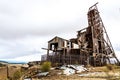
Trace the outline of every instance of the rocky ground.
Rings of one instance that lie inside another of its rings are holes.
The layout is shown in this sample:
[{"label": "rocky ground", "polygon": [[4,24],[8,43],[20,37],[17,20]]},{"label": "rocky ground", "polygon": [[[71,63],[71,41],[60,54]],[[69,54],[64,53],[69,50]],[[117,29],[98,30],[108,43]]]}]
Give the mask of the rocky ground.
[{"label": "rocky ground", "polygon": [[[51,69],[47,75],[45,76],[36,76],[36,72],[39,72],[40,71],[39,67],[41,66],[35,66],[31,67],[25,71],[25,72],[21,78],[19,79],[22,80],[31,80],[29,79],[22,79],[26,76],[28,76],[32,77],[32,80],[120,80],[120,66],[116,66],[112,65],[113,66],[108,67],[110,66],[96,67],[89,67],[85,68],[87,67],[84,68],[83,66],[83,69],[86,69],[81,72],[76,72],[76,70],[74,74],[74,71],[70,72],[72,71],[68,71],[68,72],[72,73],[68,75],[64,74],[64,70],[63,69],[59,69],[51,68]],[[0,70],[0,80],[6,80],[6,71],[7,73],[6,67],[1,67]],[[9,72],[10,74],[8,75],[13,76],[13,74],[15,71],[20,69],[20,66],[16,65],[18,66],[12,65],[13,66],[9,66]]]},{"label": "rocky ground", "polygon": [[69,75],[61,74],[61,70],[55,70],[55,69],[50,71],[48,75],[43,77],[42,77],[37,78],[39,77],[35,78],[31,79],[33,80],[120,80],[120,67],[116,67],[116,68],[110,70],[107,68],[106,67],[106,66],[102,67],[93,67],[89,68],[92,69],[88,71],[84,71],[80,73],[74,74]]}]

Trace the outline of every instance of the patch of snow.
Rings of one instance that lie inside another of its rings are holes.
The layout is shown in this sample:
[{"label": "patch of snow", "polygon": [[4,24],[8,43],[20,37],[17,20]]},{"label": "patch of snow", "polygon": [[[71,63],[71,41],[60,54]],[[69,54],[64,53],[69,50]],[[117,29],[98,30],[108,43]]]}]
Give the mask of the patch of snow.
[{"label": "patch of snow", "polygon": [[71,75],[76,73],[80,73],[87,70],[83,65],[64,65],[59,69],[61,69],[63,70],[63,74],[67,75]]},{"label": "patch of snow", "polygon": [[26,80],[33,80],[30,78],[25,78],[27,79],[23,79]]},{"label": "patch of snow", "polygon": [[75,72],[76,71],[70,68],[66,68],[63,72],[63,74],[68,75],[74,74]]},{"label": "patch of snow", "polygon": [[37,76],[46,76],[50,73],[48,72],[40,72],[42,73],[38,73]]}]

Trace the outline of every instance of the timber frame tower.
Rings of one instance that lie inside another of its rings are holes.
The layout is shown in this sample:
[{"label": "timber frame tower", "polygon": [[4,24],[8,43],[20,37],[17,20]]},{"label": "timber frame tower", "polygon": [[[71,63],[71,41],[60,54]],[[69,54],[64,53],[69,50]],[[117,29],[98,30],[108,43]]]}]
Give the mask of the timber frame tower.
[{"label": "timber frame tower", "polygon": [[[88,40],[91,40],[91,42],[87,41],[89,42],[87,43],[93,45],[88,47],[91,48],[92,48],[92,55],[94,59],[94,61],[93,59],[95,65],[98,64],[102,64],[102,65],[106,63],[106,59],[109,63],[111,63],[110,58],[112,58],[116,59],[117,63],[119,63],[119,61],[116,56],[113,48],[109,38],[106,30],[103,23],[101,18],[99,14],[99,12],[96,5],[99,3],[97,3],[89,8],[87,16],[88,16],[88,26],[87,30],[89,33],[89,35]],[[92,44],[91,43],[92,41]]]}]

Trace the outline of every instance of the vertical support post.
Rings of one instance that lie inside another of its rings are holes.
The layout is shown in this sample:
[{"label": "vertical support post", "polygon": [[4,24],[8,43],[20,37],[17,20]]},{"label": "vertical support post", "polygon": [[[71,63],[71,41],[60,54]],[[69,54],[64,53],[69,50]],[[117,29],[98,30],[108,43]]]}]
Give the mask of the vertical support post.
[{"label": "vertical support post", "polygon": [[87,66],[89,66],[89,54],[87,52]]},{"label": "vertical support post", "polygon": [[65,64],[65,48],[64,46],[63,53],[63,64]]},{"label": "vertical support post", "polygon": [[47,61],[49,61],[49,50],[47,50]]},{"label": "vertical support post", "polygon": [[9,68],[7,64],[7,79],[9,79]]}]

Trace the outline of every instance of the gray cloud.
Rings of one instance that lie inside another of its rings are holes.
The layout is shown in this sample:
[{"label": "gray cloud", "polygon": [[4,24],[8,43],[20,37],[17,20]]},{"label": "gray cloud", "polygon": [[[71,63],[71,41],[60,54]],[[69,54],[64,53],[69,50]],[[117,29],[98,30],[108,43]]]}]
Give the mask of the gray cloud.
[{"label": "gray cloud", "polygon": [[[80,18],[80,16],[79,18],[81,12],[78,7],[79,5],[72,6],[70,5],[71,3],[67,5],[66,7],[67,3],[63,4],[60,2],[60,5],[57,1],[56,4],[55,4],[51,2],[37,1],[35,2],[31,0],[31,1],[28,0],[28,2],[20,1],[1,1],[0,12],[0,17],[1,15],[0,22],[1,20],[0,28],[1,28],[0,32],[0,36],[6,38],[14,38],[27,35],[49,35],[54,33],[55,34],[64,32],[75,29],[75,28],[81,23],[76,20]],[[71,4],[75,4],[77,2],[75,2]],[[63,5],[64,7],[60,6]]]},{"label": "gray cloud", "polygon": [[[119,33],[119,25],[120,17],[118,8],[120,8],[120,1],[114,0],[108,1],[96,0],[90,1],[86,0],[82,1],[78,0],[32,0],[6,0],[1,0],[0,3],[0,52],[2,55],[1,54],[0,58],[12,58],[24,56],[29,55],[40,52],[40,54],[46,52],[39,49],[42,47],[47,47],[47,41],[51,39],[53,37],[57,35],[62,37],[65,38],[76,37],[76,31],[80,30],[80,29],[88,26],[87,19],[87,12],[89,7],[98,1],[99,2],[98,7],[99,10],[106,28],[110,37],[111,41],[114,47],[120,40],[120,39],[114,36],[114,35]],[[116,46],[115,49],[117,49],[118,50]],[[117,41],[114,40],[118,39]]]},{"label": "gray cloud", "polygon": [[[39,53],[40,54],[41,53],[40,48],[40,42],[33,42],[26,38],[22,39],[12,40],[4,40],[6,39],[2,40],[0,38],[0,45],[1,43],[0,48],[0,54],[2,54],[0,57],[0,59],[4,58],[2,59],[6,58],[4,59],[10,58],[14,58],[18,56],[20,57],[23,56],[34,54],[38,54]],[[38,41],[34,39],[33,39],[33,41]],[[40,39],[37,40],[42,41]],[[31,37],[34,38],[36,37]],[[30,41],[27,41],[28,40]]]}]

